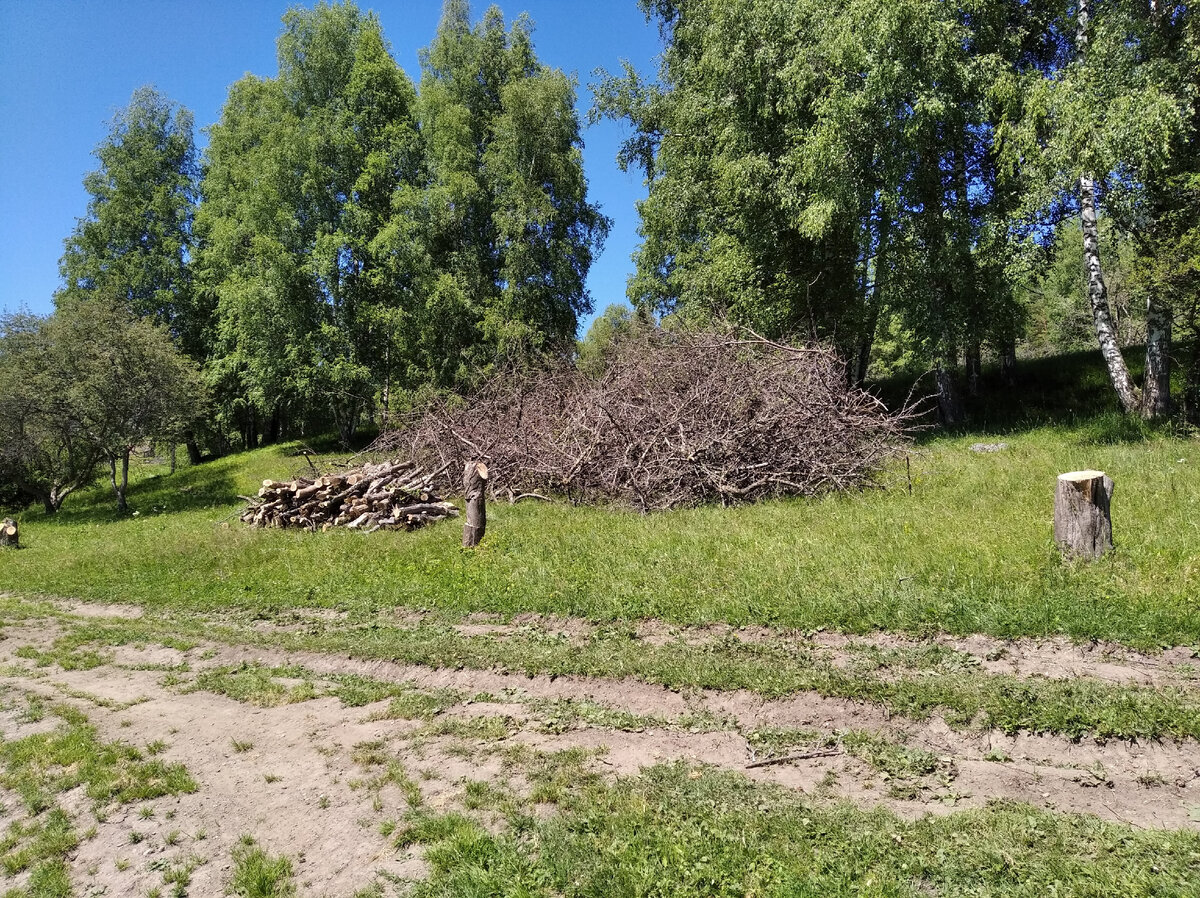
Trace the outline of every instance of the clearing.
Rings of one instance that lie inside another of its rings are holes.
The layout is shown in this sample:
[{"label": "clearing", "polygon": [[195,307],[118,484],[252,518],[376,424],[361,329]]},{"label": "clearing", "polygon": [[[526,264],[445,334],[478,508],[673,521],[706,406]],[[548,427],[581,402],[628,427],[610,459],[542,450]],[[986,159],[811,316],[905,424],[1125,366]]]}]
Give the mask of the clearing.
[{"label": "clearing", "polygon": [[[114,518],[103,493],[77,498],[53,520],[31,511],[21,519],[25,548],[0,559],[0,869],[7,895],[607,896],[612,895],[1184,895],[1200,895],[1200,443],[1096,416],[1069,425],[933,437],[881,492],[649,515],[542,504],[493,505],[483,546],[462,551],[456,522],[409,533],[251,531],[234,523],[240,492],[307,466],[287,445],[165,474],[147,466],[130,490],[137,517]],[[1049,543],[1054,474],[1087,466],[1113,475],[1116,549],[1095,565],[1063,563]],[[972,452],[979,439],[1006,444],[999,452]]]}]

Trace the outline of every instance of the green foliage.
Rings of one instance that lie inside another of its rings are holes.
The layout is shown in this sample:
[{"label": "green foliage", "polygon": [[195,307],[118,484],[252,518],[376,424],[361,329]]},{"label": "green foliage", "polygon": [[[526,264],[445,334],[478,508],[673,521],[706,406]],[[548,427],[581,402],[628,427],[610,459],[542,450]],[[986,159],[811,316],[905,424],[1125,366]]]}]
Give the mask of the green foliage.
[{"label": "green foliage", "polygon": [[284,856],[272,857],[254,843],[253,839],[246,836],[233,852],[234,869],[226,893],[239,898],[289,898],[297,893],[293,880],[293,868],[291,860]]},{"label": "green foliage", "polygon": [[[977,413],[995,429],[931,439],[911,461],[912,493],[903,466],[888,479],[888,488],[858,496],[764,503],[740,509],[702,508],[649,516],[595,509],[523,504],[490,508],[495,523],[484,551],[463,555],[449,527],[369,537],[354,533],[323,533],[316,553],[312,534],[215,527],[267,478],[287,477],[306,468],[288,446],[210,462],[168,478],[145,478],[130,486],[131,502],[163,511],[114,522],[102,499],[84,495],[56,519],[27,513],[21,528],[28,548],[8,556],[0,570],[0,589],[196,611],[230,608],[271,611],[317,605],[360,612],[405,605],[456,614],[474,611],[571,613],[599,621],[654,617],[677,623],[732,622],[869,631],[878,627],[916,631],[1093,637],[1144,645],[1189,644],[1200,627],[1193,582],[1200,466],[1193,441],[1161,432],[1133,441],[1096,440],[1095,414],[1116,411],[1103,389],[1103,367],[1090,357],[1047,359],[1037,376],[1046,389]],[[1064,565],[1052,549],[1048,518],[1054,478],[1059,472],[1092,467],[1108,471],[1121,491],[1114,507],[1117,550],[1097,565]],[[1008,442],[1007,451],[981,455],[968,450],[978,440]],[[366,631],[360,650],[375,644],[380,634]]]},{"label": "green foliage", "polygon": [[[1103,256],[1124,342],[1132,342],[1140,318],[1130,300],[1154,310],[1147,354],[1161,372],[1169,344],[1170,311],[1187,327],[1192,305],[1184,208],[1195,208],[1182,186],[1196,169],[1196,12],[1186,5],[1003,3],[944,4],[933,0],[854,0],[833,8],[810,0],[645,0],[641,6],[660,23],[666,46],[656,84],[629,68],[598,83],[593,115],[626,119],[635,131],[617,155],[620,165],[645,170],[649,195],[640,207],[642,241],[629,291],[631,302],[647,311],[704,318],[719,314],[766,332],[834,342],[855,378],[938,369],[938,403],[947,422],[958,418],[953,373],[964,348],[973,390],[981,345],[1012,359],[1016,340],[1028,334],[1037,350],[1075,348],[1096,334],[1080,275],[1081,240],[1059,246],[1048,273],[1046,244],[1079,231],[1063,224],[1078,212],[1080,176],[1098,179],[1110,242]],[[1149,261],[1137,286],[1130,281],[1134,255]]]},{"label": "green foliage", "polygon": [[318,693],[310,680],[307,671],[284,668],[267,668],[257,664],[243,664],[235,666],[226,666],[204,670],[196,677],[191,688],[215,693],[262,707],[269,707],[306,701],[317,697]]},{"label": "green foliage", "polygon": [[627,306],[614,304],[608,306],[602,314],[593,321],[584,337],[578,344],[576,363],[580,370],[592,376],[597,376],[603,372],[609,352],[615,342],[628,334],[635,325],[635,313]]},{"label": "green foliage", "polygon": [[197,786],[183,766],[154,760],[145,761],[134,747],[119,742],[103,743],[81,713],[63,705],[52,709],[64,720],[55,730],[0,742],[0,784],[20,797],[29,817],[10,823],[0,840],[0,865],[9,877],[31,869],[26,888],[14,894],[36,898],[68,898],[72,893],[66,862],[77,846],[80,840],[70,817],[57,802],[57,796],[81,787],[98,809],[112,802],[123,804],[174,794],[196,792]]},{"label": "green foliage", "polygon": [[645,3],[659,17],[668,38],[659,85],[647,84],[632,70],[600,82],[594,114],[628,118],[635,128],[618,161],[645,168],[650,196],[640,207],[644,239],[629,296],[641,309],[694,315],[725,314],[769,333],[831,340],[864,371],[877,326],[889,314],[899,315],[924,354],[943,353],[957,343],[1014,337],[1017,317],[1003,271],[1009,252],[1001,220],[1006,203],[989,160],[991,114],[984,91],[1005,53],[1018,52],[998,37],[984,9],[967,18],[945,4],[916,0],[898,3],[861,0],[832,9],[819,3],[748,0],[733,2]]},{"label": "green foliage", "polygon": [[194,247],[191,230],[198,194],[199,169],[193,139],[193,118],[189,111],[174,104],[150,86],[135,90],[129,105],[114,116],[108,135],[95,151],[101,167],[85,177],[84,188],[91,197],[87,213],[67,240],[60,266],[64,286],[55,297],[59,306],[94,297],[120,302],[134,314],[166,327],[181,347],[196,359],[205,357],[207,316],[196,304],[188,261]]},{"label": "green foliage", "polygon": [[391,56],[376,17],[349,4],[319,4],[312,10],[294,9],[285,15],[277,79],[244,78],[232,87],[220,122],[212,128],[197,229],[204,239],[199,265],[203,284],[217,302],[217,351],[208,373],[222,400],[222,427],[231,439],[253,447],[260,429],[275,434],[332,416],[344,441],[350,441],[363,413],[379,403],[386,418],[397,393],[429,384],[463,384],[502,356],[563,350],[573,339],[579,315],[591,309],[583,281],[608,225],[587,199],[572,81],[537,62],[526,19],[507,29],[495,8],[472,30],[466,3],[450,3],[431,48],[425,53],[420,96]]},{"label": "green foliage", "polygon": [[[133,447],[149,439],[178,439],[201,412],[204,395],[197,366],[176,349],[166,329],[132,313],[126,305],[98,296],[64,302],[46,319],[23,315],[5,317],[0,334],[0,468],[31,497],[41,500],[48,510],[57,510],[66,495],[91,483],[101,459],[112,463],[114,488],[118,460],[126,466]],[[119,505],[124,506],[123,483],[118,489]]]},{"label": "green foliage", "polygon": [[[1031,355],[1056,355],[1091,348],[1096,342],[1095,327],[1090,309],[1078,301],[1085,288],[1082,235],[1078,221],[1073,220],[1059,225],[1053,244],[1028,263],[1034,270],[1021,274],[1027,319],[1025,339]],[[1102,219],[1100,226],[1107,292],[1119,343],[1123,346],[1143,343],[1145,338],[1145,303],[1135,295],[1134,275],[1136,248],[1129,236],[1110,226],[1110,219]]]},{"label": "green foliage", "polygon": [[346,439],[352,436],[364,407],[372,400],[376,384],[392,374],[377,367],[391,359],[388,312],[401,306],[406,282],[389,278],[375,242],[388,223],[393,190],[415,178],[420,164],[413,87],[388,53],[376,16],[362,14],[353,4],[320,4],[312,10],[289,10],[278,46],[279,77],[272,79],[244,78],[232,87],[220,122],[212,128],[198,229],[205,239],[199,265],[205,287],[216,297],[218,345],[209,376],[222,396],[225,429],[244,431],[243,441],[253,444],[254,416],[303,422],[311,409],[330,410]]},{"label": "green foliage", "polygon": [[462,383],[485,371],[496,359],[567,350],[572,346],[579,316],[592,309],[584,278],[608,231],[608,221],[587,201],[573,79],[538,62],[533,46],[531,21],[521,16],[508,28],[498,7],[491,7],[473,29],[467,2],[447,0],[435,40],[422,56],[420,117],[427,146],[428,182],[422,193],[401,194],[399,214],[418,222],[436,278],[419,342],[428,352],[421,360],[439,383]]}]

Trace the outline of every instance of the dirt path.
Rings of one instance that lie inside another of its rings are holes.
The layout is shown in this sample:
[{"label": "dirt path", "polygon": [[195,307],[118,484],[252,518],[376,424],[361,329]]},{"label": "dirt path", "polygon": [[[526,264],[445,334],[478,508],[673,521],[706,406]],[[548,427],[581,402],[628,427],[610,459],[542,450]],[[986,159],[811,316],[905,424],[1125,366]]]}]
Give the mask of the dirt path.
[{"label": "dirt path", "polygon": [[[74,855],[72,873],[81,894],[143,895],[160,883],[164,866],[202,858],[191,879],[191,895],[220,895],[229,876],[232,852],[242,835],[252,835],[267,851],[293,857],[302,895],[350,896],[384,876],[402,880],[423,875],[419,854],[395,848],[383,833],[386,823],[402,818],[414,800],[401,781],[373,782],[384,762],[394,762],[426,806],[438,810],[461,807],[468,780],[521,785],[505,757],[515,745],[549,753],[577,747],[596,751],[593,769],[621,776],[667,760],[714,765],[826,799],[846,798],[863,806],[884,805],[909,818],[1012,799],[1055,810],[1086,813],[1144,828],[1200,829],[1200,743],[1075,742],[1059,737],[954,731],[938,718],[917,722],[890,717],[877,706],[804,694],[771,701],[747,692],[677,692],[640,682],[442,669],[214,644],[181,651],[154,645],[120,647],[93,670],[66,670],[22,656],[22,646],[45,650],[59,630],[52,621],[6,626],[0,649],[0,684],[11,703],[24,692],[84,709],[104,739],[144,746],[161,740],[164,760],[183,762],[199,785],[197,793],[152,801],[152,816],[132,804],[103,819]],[[1154,657],[1061,644],[1003,644],[976,638],[954,641],[953,648],[1022,675],[1080,672],[1122,683],[1191,682],[1181,651]],[[268,708],[194,688],[197,675],[238,665],[299,666],[308,673],[279,679],[285,687],[308,683],[318,697]],[[328,693],[337,678],[352,674],[454,697],[425,718],[396,719],[387,701],[350,708]],[[0,713],[0,733],[6,741],[55,725],[52,718],[31,722]],[[766,751],[756,734],[808,730],[812,743]],[[804,637],[820,650],[858,657],[843,636]],[[546,627],[545,619],[535,623],[471,621],[464,627]],[[920,648],[919,644],[879,636],[871,644],[878,648]],[[766,638],[713,628],[694,638]],[[454,722],[497,724],[486,737]],[[646,721],[613,724],[610,712]],[[779,755],[813,755],[759,766]],[[894,759],[919,758],[915,772]],[[557,716],[565,706],[575,715],[565,725]],[[120,615],[135,618],[139,609],[123,608]]]},{"label": "dirt path", "polygon": [[[963,663],[974,664],[986,673],[1066,679],[1083,676],[1115,684],[1158,686],[1188,685],[1200,688],[1200,651],[1194,646],[1176,646],[1154,654],[1139,652],[1119,644],[1100,641],[1076,642],[1066,638],[1004,640],[984,635],[956,636],[941,634],[925,641],[889,633],[850,635],[823,631],[810,632],[754,626],[738,627],[722,624],[693,627],[676,626],[657,620],[639,621],[633,628],[633,638],[655,647],[679,643],[691,646],[713,646],[726,642],[756,644],[781,643],[810,652],[816,660],[845,668],[866,663],[903,663],[907,654],[928,652],[932,647],[959,654]],[[547,635],[582,645],[605,626],[577,618],[524,613],[508,618],[486,613],[474,613],[452,627],[463,636],[485,636],[500,639]],[[415,627],[427,622],[431,616],[409,609],[401,609],[380,615],[388,625]],[[342,615],[333,609],[311,609],[290,612],[299,621],[337,622]],[[303,629],[304,623],[281,624],[265,620],[257,625],[262,633]],[[72,607],[92,614],[95,606],[77,605]]]}]

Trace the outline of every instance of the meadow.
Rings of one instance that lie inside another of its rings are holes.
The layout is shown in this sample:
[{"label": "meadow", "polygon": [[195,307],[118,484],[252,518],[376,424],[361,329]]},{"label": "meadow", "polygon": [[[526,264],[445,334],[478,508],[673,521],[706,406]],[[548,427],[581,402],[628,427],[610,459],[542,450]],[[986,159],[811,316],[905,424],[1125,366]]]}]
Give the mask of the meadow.
[{"label": "meadow", "polygon": [[[0,784],[18,799],[4,804],[3,867],[10,895],[132,894],[561,895],[1195,895],[1200,846],[1200,441],[1184,429],[1147,428],[1108,411],[1088,356],[1033,368],[1043,388],[1016,403],[994,392],[971,430],[918,432],[911,451],[862,493],[650,514],[556,503],[491,501],[484,544],[464,551],[454,520],[411,533],[247,529],[236,515],[261,484],[348,459],[328,446],[279,445],[168,472],[161,460],[137,465],[129,496],[134,515],[118,516],[103,485],[71,498],[59,514],[21,513],[22,549],[0,557]],[[1087,467],[1112,475],[1115,549],[1093,564],[1063,560],[1051,539],[1054,476]]]}]

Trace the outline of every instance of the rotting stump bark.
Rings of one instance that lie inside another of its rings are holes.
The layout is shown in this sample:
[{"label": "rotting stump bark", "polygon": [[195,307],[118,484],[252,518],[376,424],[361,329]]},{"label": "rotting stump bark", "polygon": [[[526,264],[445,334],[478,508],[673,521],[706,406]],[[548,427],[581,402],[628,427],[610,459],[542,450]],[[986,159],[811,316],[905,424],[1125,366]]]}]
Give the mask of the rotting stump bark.
[{"label": "rotting stump bark", "polygon": [[1087,470],[1058,475],[1054,511],[1054,535],[1056,543],[1066,557],[1098,558],[1113,546],[1110,505],[1115,482],[1102,472]]},{"label": "rotting stump bark", "polygon": [[486,483],[489,473],[486,464],[476,461],[468,461],[465,465],[463,479],[463,488],[466,506],[463,536],[463,546],[469,548],[478,545],[484,536],[486,528],[486,516],[485,501]]}]

